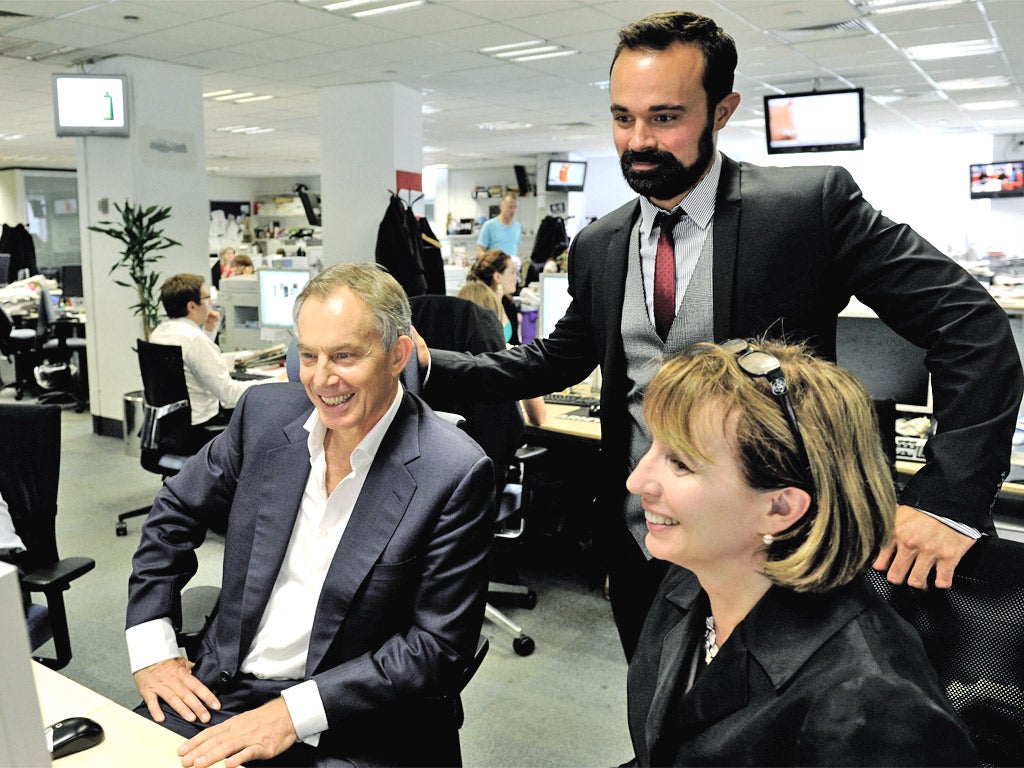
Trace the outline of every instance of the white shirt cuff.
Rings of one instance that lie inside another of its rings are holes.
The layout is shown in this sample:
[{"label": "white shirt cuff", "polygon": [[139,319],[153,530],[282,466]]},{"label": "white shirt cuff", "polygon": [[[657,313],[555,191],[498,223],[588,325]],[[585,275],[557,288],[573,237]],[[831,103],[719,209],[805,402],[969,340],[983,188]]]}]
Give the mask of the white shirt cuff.
[{"label": "white shirt cuff", "polygon": [[959,533],[974,539],[979,539],[983,534],[978,530],[972,527],[951,519],[931,513],[925,510],[914,507],[919,511],[937,520],[950,527]]},{"label": "white shirt cuff", "polygon": [[178,646],[171,621],[166,618],[160,618],[127,628],[125,633],[130,665],[132,674],[146,667],[169,658],[177,658],[183,654]]},{"label": "white shirt cuff", "polygon": [[283,690],[281,695],[284,699],[290,715],[299,740],[314,747],[318,746],[320,733],[328,729],[327,717],[315,680],[307,680],[294,686]]}]

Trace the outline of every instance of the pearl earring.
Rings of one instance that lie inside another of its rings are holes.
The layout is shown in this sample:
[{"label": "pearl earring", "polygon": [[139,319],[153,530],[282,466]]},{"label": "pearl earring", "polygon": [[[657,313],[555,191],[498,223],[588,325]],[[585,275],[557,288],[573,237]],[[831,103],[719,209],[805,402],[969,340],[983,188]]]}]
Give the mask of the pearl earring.
[{"label": "pearl earring", "polygon": [[773,534],[767,533],[762,536],[762,540],[765,545],[769,546],[773,543],[774,539]]}]

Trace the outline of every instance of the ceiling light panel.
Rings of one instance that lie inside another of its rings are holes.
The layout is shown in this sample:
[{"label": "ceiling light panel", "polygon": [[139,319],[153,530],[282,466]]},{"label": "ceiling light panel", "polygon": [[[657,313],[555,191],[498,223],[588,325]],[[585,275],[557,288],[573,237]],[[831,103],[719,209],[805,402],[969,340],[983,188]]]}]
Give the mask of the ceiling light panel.
[{"label": "ceiling light panel", "polygon": [[918,61],[931,61],[997,53],[1001,50],[997,41],[990,39],[979,39],[945,43],[911,46],[904,49],[911,58]]},{"label": "ceiling light panel", "polygon": [[381,6],[352,13],[351,16],[358,19],[389,13],[407,10],[422,6],[426,4],[426,0],[410,0],[407,2],[403,2]]}]

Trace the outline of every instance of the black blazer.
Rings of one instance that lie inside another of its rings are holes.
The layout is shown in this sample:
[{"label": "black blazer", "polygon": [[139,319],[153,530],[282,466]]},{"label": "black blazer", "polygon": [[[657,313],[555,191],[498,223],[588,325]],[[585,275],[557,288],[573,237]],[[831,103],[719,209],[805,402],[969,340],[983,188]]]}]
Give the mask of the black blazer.
[{"label": "black blazer", "polygon": [[638,765],[923,765],[974,765],[977,761],[969,732],[948,703],[916,633],[859,580],[825,595],[800,594],[773,586],[722,646],[717,656],[698,676],[690,692],[685,692],[693,651],[702,644],[708,600],[692,572],[672,566],[647,618],[628,676],[628,712],[630,732]]},{"label": "black blazer", "polygon": [[[853,294],[876,311],[889,326],[926,351],[940,432],[928,443],[930,462],[907,484],[900,501],[987,530],[993,528],[989,511],[1009,462],[1009,449],[1024,384],[1024,375],[1005,313],[974,278],[909,228],[888,220],[867,203],[849,173],[840,167],[762,168],[724,158],[713,225],[714,340],[765,335],[808,341],[824,357],[835,359],[837,316]],[[603,375],[601,419],[603,469],[598,492],[612,517],[621,512],[629,466],[626,359],[620,330],[629,235],[640,210],[635,200],[583,229],[572,243],[569,259],[570,307],[549,338],[506,351],[474,358],[439,352],[434,355],[430,383],[455,388],[466,397],[484,395],[498,399],[536,397],[580,382],[600,363]]]}]

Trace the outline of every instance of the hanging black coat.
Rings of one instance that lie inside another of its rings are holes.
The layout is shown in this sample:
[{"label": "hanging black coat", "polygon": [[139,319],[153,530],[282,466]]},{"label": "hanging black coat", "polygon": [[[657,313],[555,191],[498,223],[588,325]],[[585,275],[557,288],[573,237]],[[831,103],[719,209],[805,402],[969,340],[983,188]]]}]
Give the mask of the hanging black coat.
[{"label": "hanging black coat", "polygon": [[423,295],[426,291],[427,287],[421,253],[419,228],[412,213],[398,196],[391,195],[389,205],[379,226],[375,257],[376,263],[385,267],[402,286],[409,297]]},{"label": "hanging black coat", "polygon": [[446,295],[446,287],[443,258],[440,245],[426,218],[418,218],[417,223],[421,238],[422,259],[426,284],[426,294]]},{"label": "hanging black coat", "polygon": [[16,280],[18,273],[21,269],[28,269],[30,274],[38,273],[34,243],[31,235],[22,223],[12,227],[4,223],[0,237],[0,253],[8,253],[11,257],[7,276],[3,276],[3,281],[8,283]]}]

